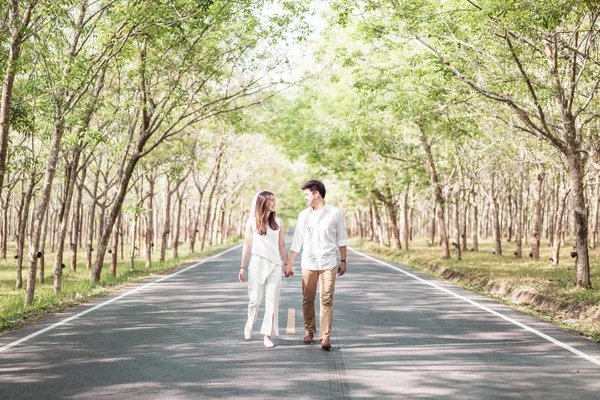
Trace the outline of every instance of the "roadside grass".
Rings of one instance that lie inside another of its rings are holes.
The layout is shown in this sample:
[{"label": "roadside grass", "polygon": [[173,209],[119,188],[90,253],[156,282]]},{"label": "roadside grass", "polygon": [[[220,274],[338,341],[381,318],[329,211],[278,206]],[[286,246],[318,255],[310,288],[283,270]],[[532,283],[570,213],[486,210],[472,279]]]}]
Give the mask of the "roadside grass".
[{"label": "roadside grass", "polygon": [[483,284],[477,284],[485,280],[472,280],[467,277],[486,278],[500,284],[504,284],[520,289],[528,289],[548,297],[562,301],[574,306],[590,306],[600,309],[600,249],[590,250],[590,270],[592,289],[583,289],[576,286],[575,262],[571,255],[573,240],[568,241],[561,251],[560,263],[555,267],[549,260],[552,255],[552,248],[546,245],[540,248],[540,261],[535,262],[528,257],[531,245],[523,245],[524,258],[518,259],[513,255],[517,245],[513,242],[503,242],[503,256],[494,255],[494,243],[490,240],[480,241],[479,252],[466,251],[462,253],[462,261],[457,261],[452,250],[452,260],[443,260],[441,252],[441,248],[437,246],[430,246],[425,238],[417,238],[409,244],[409,251],[381,247],[376,243],[355,238],[349,241],[349,245],[365,251],[378,257],[440,277],[438,274],[428,271],[428,267],[438,266],[452,269],[460,272],[464,276],[456,282],[461,286],[486,296],[491,297],[520,310],[573,331],[600,341],[600,321],[588,319],[578,319],[567,316],[564,312],[556,311],[546,308],[542,309],[532,304],[517,304],[505,297],[499,297],[488,291]]},{"label": "roadside grass", "polygon": [[94,298],[107,295],[132,283],[139,282],[154,276],[173,270],[182,265],[219,252],[231,247],[239,242],[239,238],[233,238],[226,244],[206,247],[203,251],[191,253],[187,244],[182,244],[179,248],[179,258],[173,258],[171,249],[167,251],[165,263],[158,262],[159,252],[153,253],[153,260],[151,268],[145,268],[144,254],[136,255],[134,262],[134,270],[130,272],[130,263],[126,249],[125,254],[125,259],[118,262],[115,278],[110,275],[110,254],[107,253],[102,271],[100,283],[90,283],[91,271],[85,268],[85,251],[78,252],[77,272],[70,271],[71,252],[67,252],[64,262],[66,266],[63,270],[61,293],[55,295],[53,271],[54,253],[46,252],[45,279],[44,283],[36,282],[35,298],[33,304],[29,307],[24,307],[24,299],[27,276],[27,262],[23,268],[23,289],[15,289],[16,275],[16,260],[11,257],[15,252],[14,248],[8,247],[7,260],[0,260],[0,333],[23,326],[51,314],[63,311],[68,308],[88,301]]}]

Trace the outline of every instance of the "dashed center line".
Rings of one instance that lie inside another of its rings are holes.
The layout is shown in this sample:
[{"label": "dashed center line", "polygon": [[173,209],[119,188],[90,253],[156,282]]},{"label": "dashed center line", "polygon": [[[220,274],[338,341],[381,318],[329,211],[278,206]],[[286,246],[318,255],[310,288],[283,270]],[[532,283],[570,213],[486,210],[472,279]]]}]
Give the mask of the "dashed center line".
[{"label": "dashed center line", "polygon": [[296,309],[294,308],[288,308],[288,314],[287,321],[286,334],[295,334],[296,332],[295,322],[296,318]]}]

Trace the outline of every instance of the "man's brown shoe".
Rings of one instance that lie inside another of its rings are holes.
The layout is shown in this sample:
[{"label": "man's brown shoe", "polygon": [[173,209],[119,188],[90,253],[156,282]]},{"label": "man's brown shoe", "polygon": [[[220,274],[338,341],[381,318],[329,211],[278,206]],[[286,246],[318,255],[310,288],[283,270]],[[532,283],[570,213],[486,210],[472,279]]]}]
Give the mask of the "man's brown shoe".
[{"label": "man's brown shoe", "polygon": [[315,333],[311,332],[310,333],[305,336],[304,336],[303,340],[304,344],[313,344],[314,334]]},{"label": "man's brown shoe", "polygon": [[321,340],[321,348],[324,350],[329,351],[331,349],[331,345],[329,339],[324,338],[322,339]]}]

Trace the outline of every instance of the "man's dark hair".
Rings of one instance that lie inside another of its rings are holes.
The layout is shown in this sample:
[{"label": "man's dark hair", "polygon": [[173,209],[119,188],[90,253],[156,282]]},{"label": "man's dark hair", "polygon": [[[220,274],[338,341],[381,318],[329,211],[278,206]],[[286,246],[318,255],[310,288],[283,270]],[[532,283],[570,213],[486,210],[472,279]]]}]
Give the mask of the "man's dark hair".
[{"label": "man's dark hair", "polygon": [[318,191],[323,199],[325,198],[326,192],[325,185],[319,180],[309,180],[301,186],[301,190],[303,190],[310,189],[312,193],[314,193]]}]

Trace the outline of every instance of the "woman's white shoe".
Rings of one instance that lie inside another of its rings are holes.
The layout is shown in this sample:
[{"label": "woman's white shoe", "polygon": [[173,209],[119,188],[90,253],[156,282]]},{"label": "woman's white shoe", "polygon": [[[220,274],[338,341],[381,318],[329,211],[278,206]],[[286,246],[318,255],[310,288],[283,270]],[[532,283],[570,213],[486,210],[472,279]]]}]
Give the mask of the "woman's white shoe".
[{"label": "woman's white shoe", "polygon": [[265,336],[264,339],[264,347],[269,348],[273,348],[274,346],[273,342],[271,340],[268,336]]},{"label": "woman's white shoe", "polygon": [[245,327],[244,330],[244,337],[247,341],[251,339],[252,335],[252,330],[247,327]]}]

